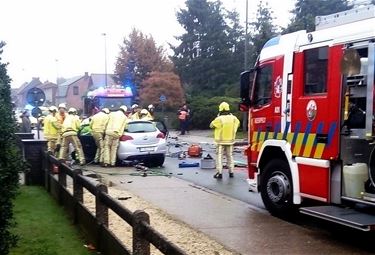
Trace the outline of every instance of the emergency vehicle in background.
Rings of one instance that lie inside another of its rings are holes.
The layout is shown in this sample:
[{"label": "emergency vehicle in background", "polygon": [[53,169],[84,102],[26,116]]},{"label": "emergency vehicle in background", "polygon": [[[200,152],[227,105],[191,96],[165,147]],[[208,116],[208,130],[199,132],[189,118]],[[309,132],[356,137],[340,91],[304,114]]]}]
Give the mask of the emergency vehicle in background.
[{"label": "emergency vehicle in background", "polygon": [[[367,231],[375,229],[375,215],[363,211],[368,208],[375,207],[375,108],[374,95],[375,29],[375,6],[370,5],[363,7],[316,18],[316,31],[312,32],[300,31],[271,38],[264,46],[253,69],[241,74],[241,100],[240,109],[249,112],[249,146],[245,152],[248,158],[248,182],[251,191],[259,191],[266,207],[273,215],[284,216],[299,207],[300,212],[362,230]],[[320,201],[319,206],[301,207],[301,202],[305,199]]]},{"label": "emergency vehicle in background", "polygon": [[84,116],[90,116],[94,114],[103,108],[107,108],[111,111],[118,110],[121,105],[126,105],[129,110],[134,101],[134,95],[132,89],[129,87],[124,87],[121,85],[115,85],[110,87],[101,87],[87,93],[87,95],[84,99]]}]

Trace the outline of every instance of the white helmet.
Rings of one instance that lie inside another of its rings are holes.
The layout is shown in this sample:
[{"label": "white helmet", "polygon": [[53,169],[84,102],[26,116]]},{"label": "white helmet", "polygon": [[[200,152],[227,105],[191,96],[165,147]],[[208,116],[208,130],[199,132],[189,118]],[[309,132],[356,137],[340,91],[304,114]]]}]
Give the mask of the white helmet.
[{"label": "white helmet", "polygon": [[50,106],[49,109],[50,112],[57,112],[58,110],[59,109],[55,106]]},{"label": "white helmet", "polygon": [[102,111],[103,112],[107,114],[111,113],[109,112],[111,111],[107,108],[103,108]]},{"label": "white helmet", "polygon": [[138,104],[134,104],[130,107],[133,109],[138,108],[140,106]]},{"label": "white helmet", "polygon": [[60,103],[58,106],[58,108],[62,108],[67,109],[66,104],[64,103]]},{"label": "white helmet", "polygon": [[151,103],[149,106],[148,104],[148,109],[154,109],[155,108]]},{"label": "white helmet", "polygon": [[121,110],[125,113],[127,111],[127,107],[124,105],[123,105],[118,108]]},{"label": "white helmet", "polygon": [[70,109],[69,107],[68,113],[74,114],[78,112],[77,111],[75,108],[71,107]]},{"label": "white helmet", "polygon": [[148,113],[147,109],[142,109],[140,112],[141,115],[147,115],[149,112]]}]

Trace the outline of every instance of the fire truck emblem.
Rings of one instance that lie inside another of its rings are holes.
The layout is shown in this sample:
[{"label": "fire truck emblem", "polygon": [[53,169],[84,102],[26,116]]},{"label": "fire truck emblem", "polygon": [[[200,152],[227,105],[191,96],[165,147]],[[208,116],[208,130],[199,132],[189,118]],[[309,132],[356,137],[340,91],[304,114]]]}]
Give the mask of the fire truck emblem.
[{"label": "fire truck emblem", "polygon": [[309,121],[313,121],[315,119],[317,112],[317,105],[315,101],[314,100],[310,100],[307,105],[306,108],[306,114]]},{"label": "fire truck emblem", "polygon": [[275,81],[274,84],[274,95],[276,98],[280,98],[281,94],[282,83],[282,79],[281,76],[278,76]]}]

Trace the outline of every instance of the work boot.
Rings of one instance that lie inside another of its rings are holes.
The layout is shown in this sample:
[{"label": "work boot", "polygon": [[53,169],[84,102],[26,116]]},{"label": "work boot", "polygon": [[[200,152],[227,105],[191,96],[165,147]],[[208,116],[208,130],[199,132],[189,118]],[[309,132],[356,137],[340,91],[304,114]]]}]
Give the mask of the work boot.
[{"label": "work boot", "polygon": [[233,178],[234,176],[233,172],[230,172],[229,175],[230,178]]},{"label": "work boot", "polygon": [[217,172],[213,177],[217,179],[222,179],[222,174],[218,172]]}]

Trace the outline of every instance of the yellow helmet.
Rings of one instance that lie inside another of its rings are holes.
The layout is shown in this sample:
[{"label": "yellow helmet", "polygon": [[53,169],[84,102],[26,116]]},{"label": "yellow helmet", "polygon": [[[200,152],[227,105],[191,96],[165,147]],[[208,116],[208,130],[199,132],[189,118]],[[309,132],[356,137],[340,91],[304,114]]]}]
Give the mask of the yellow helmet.
[{"label": "yellow helmet", "polygon": [[222,102],[219,106],[219,112],[225,111],[229,111],[230,109],[229,104],[225,102]]},{"label": "yellow helmet", "polygon": [[125,113],[127,111],[127,107],[124,105],[123,105],[118,108],[121,110]]}]

